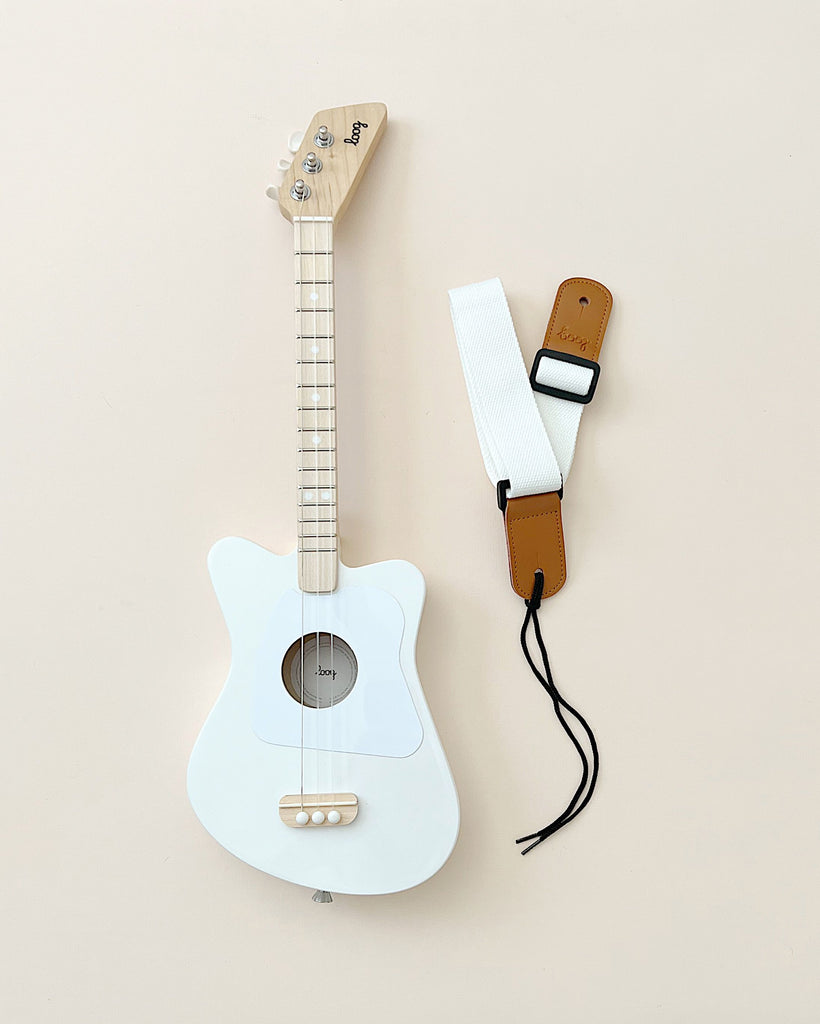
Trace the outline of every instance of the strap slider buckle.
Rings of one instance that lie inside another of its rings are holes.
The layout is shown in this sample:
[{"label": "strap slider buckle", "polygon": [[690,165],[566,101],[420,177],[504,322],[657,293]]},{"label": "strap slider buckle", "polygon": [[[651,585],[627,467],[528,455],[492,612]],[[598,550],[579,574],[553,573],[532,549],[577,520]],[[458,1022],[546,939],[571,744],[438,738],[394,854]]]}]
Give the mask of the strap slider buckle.
[{"label": "strap slider buckle", "polygon": [[[497,490],[497,504],[499,509],[502,513],[506,512],[508,501],[508,496],[507,492],[511,485],[510,479],[499,480],[496,486]],[[560,501],[563,499],[563,481],[561,487],[556,492]]]},{"label": "strap slider buckle", "polygon": [[[595,361],[564,352],[541,347],[536,354],[529,377],[532,389],[540,393],[572,402],[582,404],[588,404],[594,396],[600,373],[600,364]],[[590,369],[593,374],[585,394],[581,394],[538,382],[536,378],[541,361],[544,357]]]}]

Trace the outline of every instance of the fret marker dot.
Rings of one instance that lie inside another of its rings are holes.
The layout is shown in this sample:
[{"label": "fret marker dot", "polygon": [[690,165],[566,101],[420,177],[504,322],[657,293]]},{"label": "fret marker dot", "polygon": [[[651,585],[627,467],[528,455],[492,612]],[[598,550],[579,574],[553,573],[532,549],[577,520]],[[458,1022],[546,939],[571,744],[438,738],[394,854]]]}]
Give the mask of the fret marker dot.
[{"label": "fret marker dot", "polygon": [[316,344],[311,347],[311,352],[316,355],[319,351],[319,348]]},{"label": "fret marker dot", "polygon": [[312,492],[306,492],[305,496],[305,500],[309,502],[313,500],[313,496]]},{"label": "fret marker dot", "polygon": [[320,397],[318,393],[314,392],[312,395],[312,400],[317,403],[320,399]]},{"label": "fret marker dot", "polygon": [[322,492],[322,499],[325,501],[329,501],[331,497],[330,492],[326,491]]},{"label": "fret marker dot", "polygon": [[320,435],[316,434],[314,434],[312,438],[312,442],[316,445],[320,444],[321,439]]},{"label": "fret marker dot", "polygon": [[313,291],[310,295],[311,300],[316,301],[318,298],[318,293],[314,292]]}]

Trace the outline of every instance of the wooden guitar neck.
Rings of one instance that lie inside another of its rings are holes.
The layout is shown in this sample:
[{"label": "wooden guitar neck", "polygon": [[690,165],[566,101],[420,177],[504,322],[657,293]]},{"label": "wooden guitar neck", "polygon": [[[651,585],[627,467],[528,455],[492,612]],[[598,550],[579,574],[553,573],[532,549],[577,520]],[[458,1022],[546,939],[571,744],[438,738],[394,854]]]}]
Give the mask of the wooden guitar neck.
[{"label": "wooden guitar neck", "polygon": [[329,217],[294,218],[295,315],[297,375],[298,497],[298,577],[300,589],[309,593],[329,593],[336,589],[338,570],[335,352],[333,225]]}]

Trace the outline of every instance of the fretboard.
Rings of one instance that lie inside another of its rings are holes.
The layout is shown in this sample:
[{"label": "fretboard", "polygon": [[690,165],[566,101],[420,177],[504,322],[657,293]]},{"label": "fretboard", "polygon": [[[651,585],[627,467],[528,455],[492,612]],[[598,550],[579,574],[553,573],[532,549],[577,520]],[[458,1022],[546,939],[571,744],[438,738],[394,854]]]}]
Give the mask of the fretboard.
[{"label": "fretboard", "polygon": [[330,593],[336,588],[338,557],[337,521],[336,418],[333,257],[333,233],[331,219],[294,219],[294,237],[297,375],[298,497],[298,576],[300,590],[311,593]]}]

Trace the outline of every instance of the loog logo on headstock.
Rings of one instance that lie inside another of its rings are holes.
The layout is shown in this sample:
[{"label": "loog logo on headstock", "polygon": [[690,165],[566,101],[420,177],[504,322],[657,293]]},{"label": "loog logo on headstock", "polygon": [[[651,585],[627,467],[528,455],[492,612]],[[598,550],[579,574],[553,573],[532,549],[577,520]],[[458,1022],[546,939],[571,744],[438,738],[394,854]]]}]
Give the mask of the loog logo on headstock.
[{"label": "loog logo on headstock", "polygon": [[361,129],[365,129],[369,127],[368,124],[360,121],[354,121],[351,131],[351,137],[345,137],[344,142],[354,146],[358,146],[361,134]]},{"label": "loog logo on headstock", "polygon": [[278,194],[280,210],[287,219],[312,218],[327,218],[337,223],[359,183],[386,126],[387,110],[383,103],[367,103],[322,110],[314,116],[295,152],[292,163],[285,172]]}]

